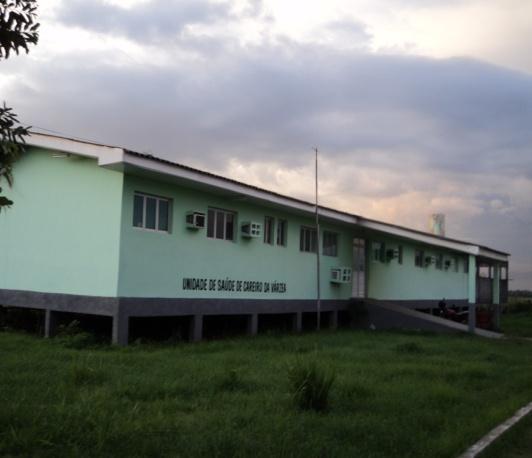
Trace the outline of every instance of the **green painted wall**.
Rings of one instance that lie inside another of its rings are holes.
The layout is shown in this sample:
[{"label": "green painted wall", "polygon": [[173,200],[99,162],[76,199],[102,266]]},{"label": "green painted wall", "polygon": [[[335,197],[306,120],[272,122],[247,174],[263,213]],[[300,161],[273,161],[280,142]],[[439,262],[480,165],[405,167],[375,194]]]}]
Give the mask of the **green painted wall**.
[{"label": "green painted wall", "polygon": [[53,158],[50,151],[32,148],[16,165],[14,171],[15,181],[13,189],[4,188],[15,203],[10,209],[0,212],[0,288],[100,296],[115,296],[117,289],[119,244],[123,174],[98,167],[95,160],[77,157]]},{"label": "green painted wall", "polygon": [[[301,224],[312,225],[313,219],[293,216],[278,210],[260,207],[241,200],[184,188],[162,182],[126,175],[124,182],[124,191],[120,262],[119,295],[127,297],[244,298],[269,299],[314,299],[316,295],[316,256],[312,253],[304,253],[299,251],[299,233]],[[185,212],[194,210],[206,212],[209,206],[230,210],[237,212],[237,228],[244,221],[254,221],[262,223],[266,215],[288,220],[287,247],[265,244],[262,238],[249,240],[241,237],[239,229],[234,242],[206,238],[206,228],[195,231],[185,228]],[[171,233],[159,233],[136,228],[132,226],[133,195],[135,191],[152,194],[172,199]],[[321,228],[339,233],[339,257],[322,256],[322,274],[321,279],[322,299],[345,299],[351,296],[351,284],[334,285],[329,282],[330,267],[351,266],[352,250],[352,230],[325,224]],[[287,284],[287,293],[271,293],[224,291],[197,291],[183,290],[182,282],[183,278],[231,279],[244,281],[282,282]]]},{"label": "green painted wall", "polygon": [[[368,270],[368,297],[381,300],[436,300],[444,297],[449,300],[468,299],[468,274],[464,272],[464,263],[469,261],[467,255],[456,253],[446,250],[383,236],[375,236],[369,239],[367,264]],[[458,273],[454,268],[454,264],[448,269],[438,270],[434,264],[421,268],[415,266],[415,252],[417,248],[424,250],[426,256],[434,256],[441,252],[445,259],[452,259],[458,255]],[[372,242],[385,242],[386,249],[397,248],[400,244],[403,248],[403,264],[399,264],[397,258],[387,262],[374,261]]]},{"label": "green painted wall", "polygon": [[[279,209],[262,207],[244,200],[186,188],[162,181],[130,175],[98,167],[95,160],[77,157],[53,158],[50,151],[33,149],[16,164],[14,189],[7,191],[16,204],[0,214],[0,288],[100,296],[190,298],[314,299],[316,295],[316,256],[299,250],[300,225],[314,225],[313,217],[294,216]],[[371,233],[368,238],[367,275],[368,297],[382,300],[465,299],[474,287],[475,257],[470,257],[470,276],[462,271],[467,256],[422,245],[426,255],[444,254],[447,260],[458,255],[460,260],[459,272],[436,269],[434,265],[424,268],[414,267],[414,249],[421,245]],[[351,284],[336,285],[329,281],[331,267],[352,266],[352,240],[357,231],[349,227],[322,222],[322,229],[339,233],[338,257],[322,256],[321,290],[323,299],[348,299],[351,295]],[[171,233],[162,233],[135,228],[132,224],[133,197],[135,190],[171,199]],[[192,210],[207,212],[209,205],[237,212],[237,235],[234,242],[206,238],[206,229],[194,231],[186,228],[185,213]],[[268,292],[222,291],[208,291],[183,289],[183,278],[286,283],[286,293]],[[287,247],[265,244],[262,239],[243,239],[240,233],[240,223],[247,221],[263,222],[266,215],[288,220]],[[385,241],[387,249],[403,245],[403,264],[399,265],[395,259],[387,263],[373,261],[372,241]]]}]

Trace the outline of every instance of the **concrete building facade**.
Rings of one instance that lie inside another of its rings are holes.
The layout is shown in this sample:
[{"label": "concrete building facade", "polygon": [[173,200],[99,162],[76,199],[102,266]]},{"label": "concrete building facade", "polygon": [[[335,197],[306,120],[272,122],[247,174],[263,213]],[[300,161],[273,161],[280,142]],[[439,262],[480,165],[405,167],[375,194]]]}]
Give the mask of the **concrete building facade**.
[{"label": "concrete building facade", "polygon": [[322,311],[334,327],[338,311],[345,310],[352,299],[392,302],[416,309],[432,309],[442,297],[457,305],[474,307],[478,302],[498,304],[506,298],[509,254],[473,243],[455,240],[372,220],[325,207],[319,207],[320,233],[317,241],[313,204],[251,186],[168,161],[119,148],[48,135],[32,134],[26,154],[15,166],[15,183],[10,195],[15,205],[0,215],[0,305],[46,309],[46,333],[53,333],[54,315],[59,311],[110,316],[113,320],[113,342],[127,345],[129,321],[132,317],[165,316],[190,316],[191,340],[201,339],[204,315],[247,315],[249,333],[255,333],[262,314],[291,314],[295,329],[301,329],[301,314],[316,311],[316,249],[320,250],[321,267],[320,284]]}]

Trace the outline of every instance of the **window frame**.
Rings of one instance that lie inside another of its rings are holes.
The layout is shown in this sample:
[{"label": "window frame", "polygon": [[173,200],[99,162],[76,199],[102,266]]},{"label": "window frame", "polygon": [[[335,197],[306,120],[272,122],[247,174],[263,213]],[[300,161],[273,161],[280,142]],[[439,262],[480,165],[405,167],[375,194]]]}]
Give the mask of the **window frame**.
[{"label": "window frame", "polygon": [[[319,244],[317,238],[317,228],[313,227],[301,225],[300,228],[300,252],[316,254]],[[308,237],[309,244],[309,250],[305,249],[306,242]],[[308,234],[304,237],[303,236],[304,234]]]},{"label": "window frame", "polygon": [[[325,230],[323,231],[322,246],[322,253],[324,256],[337,257],[338,257],[338,244],[339,234],[336,232]],[[334,243],[332,252],[328,252],[330,247],[325,245],[326,241],[326,238],[331,236],[334,237]]]},{"label": "window frame", "polygon": [[386,262],[386,242],[374,241],[371,243],[372,255],[372,261],[375,262],[380,262],[382,263]]},{"label": "window frame", "polygon": [[276,226],[275,222],[275,218],[271,216],[264,216],[264,220],[263,243],[270,245],[274,245],[276,234],[275,230]]},{"label": "window frame", "polygon": [[[133,196],[133,217],[132,226],[136,229],[150,232],[167,233],[171,232],[172,198],[169,198],[160,196],[139,191],[134,191]],[[156,201],[155,212],[155,228],[150,228],[146,227],[147,207],[147,199],[153,199]],[[140,226],[135,224],[135,201],[136,197],[142,197],[142,221]],[[166,202],[167,206],[167,229],[160,229],[160,202]]]},{"label": "window frame", "polygon": [[[206,238],[213,240],[229,241],[234,242],[236,241],[237,227],[237,212],[235,211],[214,207],[209,206],[207,209],[207,223]],[[221,238],[217,237],[217,229],[218,215],[219,213],[223,214],[223,237]],[[226,216],[230,214],[233,218],[232,238],[227,238],[227,223]],[[214,212],[213,229],[213,235],[209,236],[210,215],[211,211]]]},{"label": "window frame", "polygon": [[[277,224],[275,232],[275,237],[276,245],[279,246],[286,247],[287,245],[287,235],[288,221],[285,219],[278,218],[277,220]],[[281,238],[279,237],[281,228],[282,228],[282,236]]]},{"label": "window frame", "polygon": [[397,247],[398,253],[398,264],[401,265],[403,264],[403,245],[398,245],[398,249]]}]

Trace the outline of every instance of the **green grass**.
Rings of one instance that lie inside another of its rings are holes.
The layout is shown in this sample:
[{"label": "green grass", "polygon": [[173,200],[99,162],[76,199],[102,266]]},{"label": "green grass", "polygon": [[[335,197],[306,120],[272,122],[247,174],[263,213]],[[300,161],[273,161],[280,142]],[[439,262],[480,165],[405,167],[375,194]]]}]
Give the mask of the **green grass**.
[{"label": "green grass", "polygon": [[532,311],[530,312],[526,312],[506,313],[502,315],[501,320],[501,325],[502,331],[506,334],[511,336],[522,337],[532,337]]},{"label": "green grass", "polygon": [[502,457],[507,458],[530,458],[532,455],[532,414],[530,414],[525,418],[523,419],[512,428],[506,432],[483,453],[481,454],[481,458],[498,458]]},{"label": "green grass", "polygon": [[[53,341],[11,332],[0,333],[0,456],[95,456],[272,457],[454,457],[532,399],[532,342],[514,340],[498,341],[465,336],[446,336],[429,334],[341,331],[297,336],[267,336],[172,346],[134,346],[124,349],[106,347],[78,350]],[[294,405],[289,378],[290,369],[295,363],[316,361],[323,370],[335,375],[326,411],[301,410]]]},{"label": "green grass", "polygon": [[504,308],[504,312],[501,317],[501,329],[505,334],[518,337],[532,337],[532,299],[510,297],[510,303]]}]

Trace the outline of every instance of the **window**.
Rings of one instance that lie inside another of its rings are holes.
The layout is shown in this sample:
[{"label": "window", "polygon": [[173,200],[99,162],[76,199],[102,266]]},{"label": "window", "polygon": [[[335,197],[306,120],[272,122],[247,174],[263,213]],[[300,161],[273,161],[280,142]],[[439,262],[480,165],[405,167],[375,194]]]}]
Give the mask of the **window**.
[{"label": "window", "polygon": [[336,257],[338,249],[338,235],[339,234],[327,231],[324,231],[323,236],[323,255]]},{"label": "window", "polygon": [[264,228],[264,243],[271,244],[275,243],[274,242],[274,232],[275,220],[273,217],[267,216],[265,217]]},{"label": "window", "polygon": [[287,223],[287,221],[285,220],[279,219],[277,222],[277,237],[276,244],[282,246],[286,246]]},{"label": "window", "polygon": [[315,228],[306,227],[302,226],[300,232],[300,251],[307,252],[316,252],[317,248],[317,233]]},{"label": "window", "polygon": [[133,212],[133,226],[150,230],[165,232],[169,232],[169,199],[148,195],[136,192],[134,195]]},{"label": "window", "polygon": [[381,242],[373,242],[372,244],[373,256],[373,260],[376,261],[385,262],[386,258],[386,250],[385,243]]},{"label": "window", "polygon": [[234,231],[236,216],[237,215],[233,212],[221,209],[209,208],[207,218],[207,237],[217,239],[234,241]]},{"label": "window", "polygon": [[464,273],[469,273],[469,258],[466,257],[464,260]]},{"label": "window", "polygon": [[404,246],[400,245],[398,247],[398,264],[403,264],[403,247]]},{"label": "window", "polygon": [[443,255],[441,254],[437,254],[436,257],[435,265],[436,269],[442,270],[441,269],[443,268]]},{"label": "window", "polygon": [[415,266],[418,267],[423,267],[424,263],[424,254],[423,250],[416,249],[415,252]]}]

